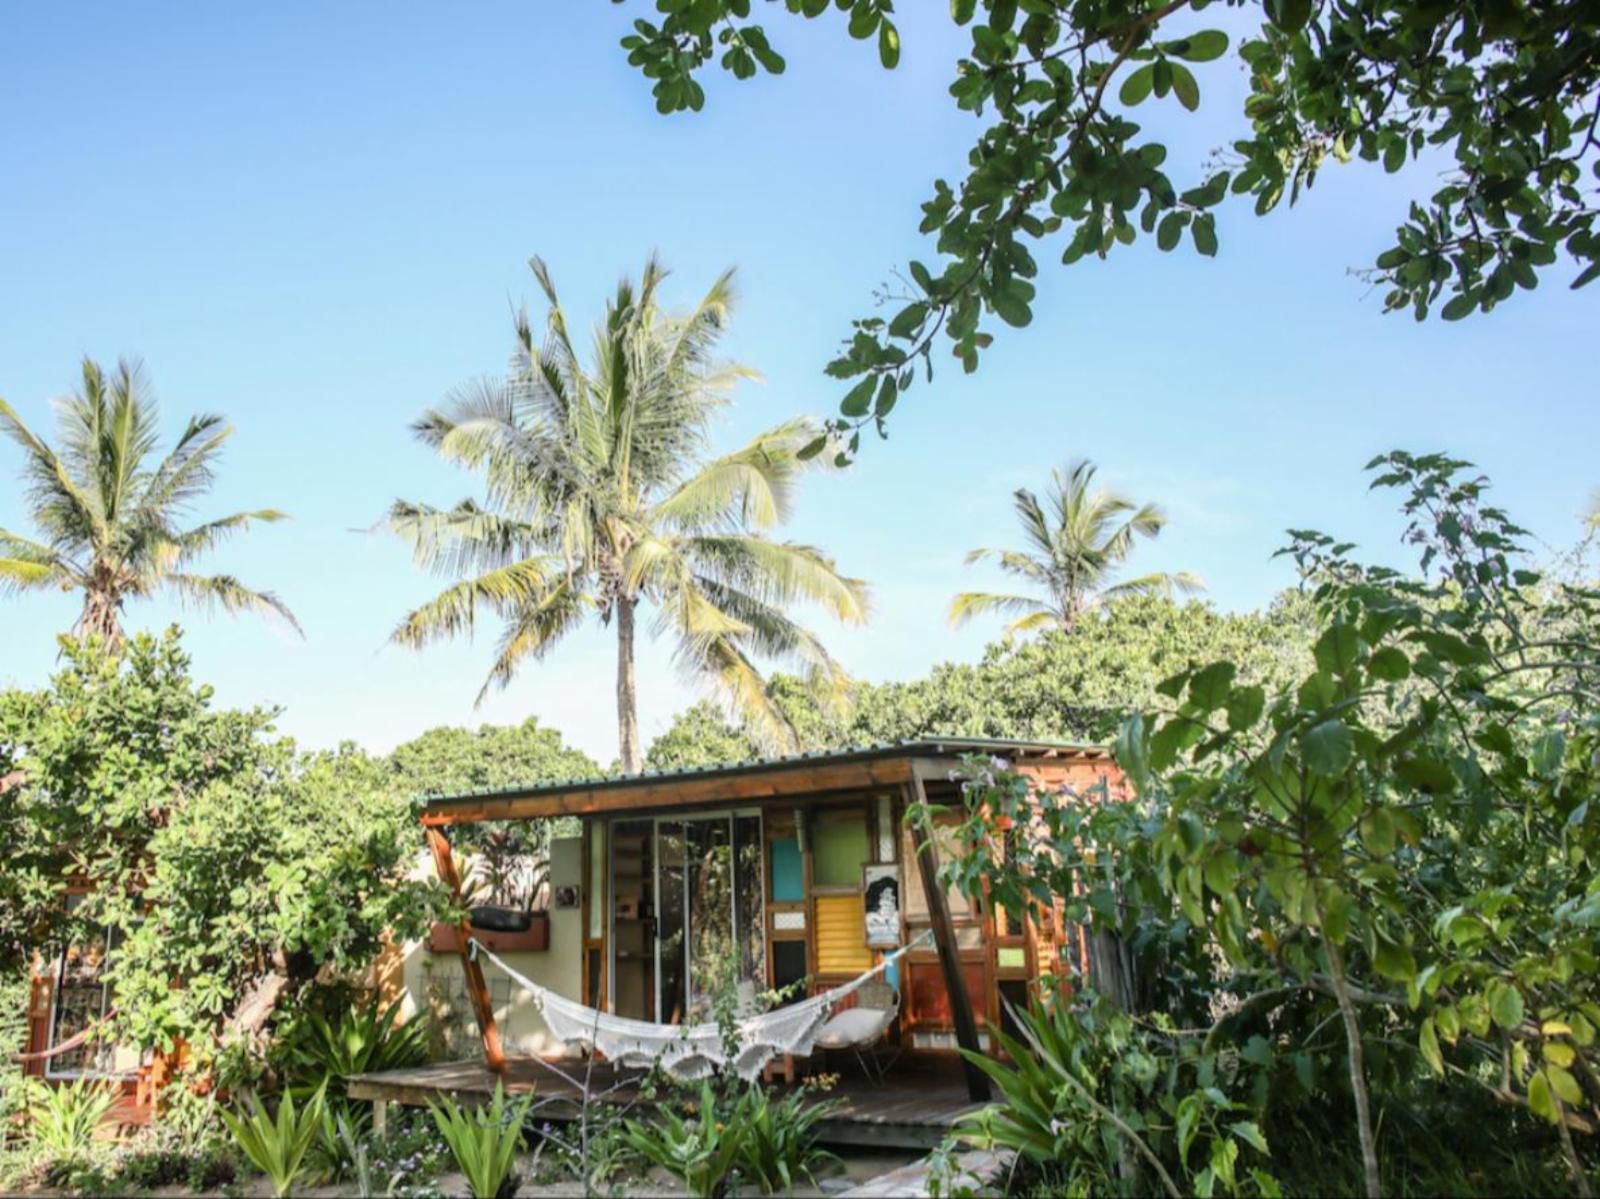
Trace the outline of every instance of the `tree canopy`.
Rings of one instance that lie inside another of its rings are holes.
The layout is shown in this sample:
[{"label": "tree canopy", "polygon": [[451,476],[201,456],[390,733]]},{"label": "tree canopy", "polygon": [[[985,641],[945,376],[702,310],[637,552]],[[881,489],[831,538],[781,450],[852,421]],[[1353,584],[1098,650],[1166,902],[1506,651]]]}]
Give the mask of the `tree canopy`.
[{"label": "tree canopy", "polygon": [[[1452,0],[1400,5],[1371,0],[1268,0],[1240,5],[1244,37],[1214,27],[1209,0],[950,0],[950,19],[971,35],[948,90],[948,101],[983,122],[960,180],[935,179],[919,230],[933,239],[932,265],[913,260],[897,309],[860,319],[829,375],[852,381],[833,426],[854,452],[863,427],[879,428],[921,370],[931,378],[936,346],[945,344],[968,372],[993,340],[991,315],[1012,328],[1029,324],[1043,252],[1067,265],[1153,237],[1162,250],[1175,250],[1186,237],[1202,256],[1218,253],[1217,209],[1232,199],[1263,215],[1311,187],[1324,166],[1362,161],[1392,173],[1419,159],[1435,169],[1431,186],[1396,216],[1395,238],[1367,267],[1389,310],[1454,319],[1489,311],[1550,273],[1579,288],[1600,274],[1594,179],[1600,170],[1600,11],[1584,0]],[[902,41],[888,0],[660,0],[654,19],[638,18],[622,41],[629,62],[649,78],[661,113],[700,109],[707,100],[701,72],[714,63],[740,80],[786,69],[774,37],[751,16],[758,9],[816,20],[835,9],[851,38],[873,41],[883,68],[898,66]],[[1250,88],[1214,159],[1171,165],[1165,144],[1144,135],[1138,117],[1154,105],[1210,114],[1203,87],[1231,65],[1245,72]]]},{"label": "tree canopy", "polygon": [[[90,930],[111,926],[119,938],[106,975],[115,992],[115,1034],[142,1048],[186,1041],[201,1068],[230,1038],[258,1032],[279,999],[326,973],[370,964],[387,934],[417,936],[440,900],[436,885],[412,879],[421,845],[412,807],[397,798],[389,772],[357,750],[303,756],[288,739],[272,736],[273,712],[214,710],[210,688],[195,683],[174,629],[161,637],[139,634],[120,653],[63,639],[64,666],[45,690],[0,692],[0,825],[8,850],[0,881],[0,965],[12,970],[40,947],[78,941]],[[70,911],[65,901],[69,888],[84,896]]]},{"label": "tree canopy", "polygon": [[[1079,622],[1072,632],[1050,631],[1029,640],[1004,639],[990,645],[979,662],[938,664],[926,677],[913,681],[857,684],[853,703],[842,712],[824,712],[790,677],[774,677],[770,689],[776,702],[784,706],[806,750],[905,740],[935,734],[1066,740],[1109,740],[1125,716],[1155,701],[1159,682],[1187,665],[1224,656],[1240,663],[1243,676],[1266,685],[1284,682],[1309,660],[1311,609],[1304,595],[1288,591],[1263,612],[1232,615],[1200,601],[1179,602],[1157,594],[1114,598]],[[684,711],[651,745],[647,762],[653,769],[718,764],[762,756],[758,745],[709,702]]]}]

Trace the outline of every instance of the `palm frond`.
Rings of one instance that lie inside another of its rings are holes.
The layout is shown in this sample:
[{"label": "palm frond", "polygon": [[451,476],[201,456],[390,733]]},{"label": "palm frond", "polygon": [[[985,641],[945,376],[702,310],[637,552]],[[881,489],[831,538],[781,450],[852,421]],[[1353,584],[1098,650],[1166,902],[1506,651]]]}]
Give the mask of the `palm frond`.
[{"label": "palm frond", "polygon": [[817,436],[818,428],[810,419],[801,418],[784,423],[762,434],[737,451],[711,461],[673,491],[654,508],[657,520],[685,529],[720,527],[743,527],[762,530],[789,518],[795,481],[808,464],[798,459],[799,451]]},{"label": "palm frond", "polygon": [[1175,594],[1192,595],[1206,591],[1206,584],[1199,576],[1190,572],[1151,573],[1107,586],[1100,593],[1104,599],[1130,595],[1169,595]]},{"label": "palm frond", "polygon": [[1041,614],[1056,620],[1060,619],[1059,615],[1046,604],[1032,597],[989,593],[962,592],[953,599],[949,613],[950,627],[959,628],[978,615],[992,614],[1024,613],[1030,615]]},{"label": "palm frond", "polygon": [[232,535],[256,523],[274,523],[288,519],[287,514],[274,508],[240,512],[202,524],[171,538],[168,542],[171,566],[184,566],[228,540]]},{"label": "palm frond", "polygon": [[509,617],[547,603],[555,591],[569,587],[559,559],[546,555],[522,560],[468,579],[447,588],[432,600],[408,613],[391,635],[391,641],[417,650],[438,639],[472,633],[479,608],[484,607]]},{"label": "palm frond", "polygon": [[65,463],[31,431],[7,402],[0,400],[0,431],[23,448],[27,456],[25,476],[29,481],[28,495],[31,514],[53,544],[63,546],[76,540],[86,542],[102,539],[105,531],[103,516],[96,501],[70,474]]},{"label": "palm frond", "polygon": [[520,665],[529,658],[538,659],[556,645],[569,632],[579,624],[592,604],[589,598],[565,579],[553,586],[538,603],[520,605],[509,620],[497,646],[495,661],[474,702],[480,705],[493,687],[505,688],[512,682]]},{"label": "palm frond", "polygon": [[175,572],[166,574],[158,581],[174,592],[181,602],[202,610],[220,610],[230,615],[246,612],[275,615],[282,618],[303,638],[304,633],[297,619],[286,605],[273,593],[253,591],[231,575],[202,576]]},{"label": "palm frond", "polygon": [[219,415],[205,414],[191,418],[174,448],[156,469],[139,500],[139,507],[144,512],[164,517],[167,513],[183,507],[210,487],[214,481],[213,462],[234,431]]},{"label": "palm frond", "polygon": [[551,536],[550,530],[490,512],[468,499],[447,510],[396,500],[383,524],[412,546],[414,562],[439,574],[458,576],[506,567],[538,555],[538,550]]},{"label": "palm frond", "polygon": [[747,534],[697,535],[681,539],[682,552],[693,562],[697,570],[768,603],[782,605],[803,602],[819,603],[838,619],[849,624],[864,624],[870,612],[870,589],[864,580],[840,575],[832,559],[814,547]]}]

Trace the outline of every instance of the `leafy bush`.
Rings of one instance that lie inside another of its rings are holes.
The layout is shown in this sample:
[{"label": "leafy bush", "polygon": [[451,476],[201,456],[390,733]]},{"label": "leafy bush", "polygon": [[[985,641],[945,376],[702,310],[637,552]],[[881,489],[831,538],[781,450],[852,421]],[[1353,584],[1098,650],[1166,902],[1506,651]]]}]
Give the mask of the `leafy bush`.
[{"label": "leafy bush", "polygon": [[29,1003],[31,984],[27,969],[18,969],[0,976],[0,1146],[4,1142],[12,1117],[23,1110],[26,1091],[22,1066],[14,1059],[27,1049]]},{"label": "leafy bush", "polygon": [[320,1090],[297,1110],[292,1094],[284,1092],[274,1118],[254,1096],[248,1102],[248,1115],[223,1112],[223,1118],[242,1151],[270,1180],[275,1196],[288,1196],[302,1173],[307,1154],[321,1135],[326,1100]]},{"label": "leafy bush", "polygon": [[742,1103],[735,1134],[739,1139],[738,1171],[743,1178],[757,1184],[765,1194],[791,1193],[802,1180],[815,1186],[817,1172],[839,1163],[837,1156],[817,1145],[816,1125],[839,1108],[838,1101],[818,1102],[812,1099],[808,1087],[793,1091],[782,1099],[774,1101],[763,1087],[751,1085]]},{"label": "leafy bush", "polygon": [[[1077,1170],[1153,1155],[1174,1179],[1187,1169],[1182,1120],[1209,1142],[1213,1184],[1228,1186],[1218,1148],[1251,1124],[1273,1145],[1272,1175],[1325,1187],[1336,1179],[1377,1195],[1387,1184],[1496,1193],[1548,1185],[1552,1165],[1582,1192],[1600,1128],[1600,964],[1600,594],[1581,565],[1554,579],[1532,570],[1523,532],[1485,499],[1487,483],[1445,456],[1395,453],[1373,461],[1377,485],[1402,489],[1406,541],[1422,550],[1416,576],[1352,561],[1349,546],[1316,532],[1294,532],[1290,549],[1312,589],[1319,630],[1300,676],[1282,687],[1246,680],[1232,660],[1185,667],[1159,685],[1157,711],[1128,720],[1115,747],[1135,794],[1037,787],[999,762],[969,762],[962,821],[945,878],[973,896],[1089,930],[1091,984],[1135,1022],[1101,1018],[1084,1002],[1058,1027],[1063,1051],[1102,1064],[1089,1074],[1055,1071],[1032,1043],[1005,1083],[1047,1110],[1064,1078],[1070,1103],[1100,1102],[1099,1129],[1113,1144],[1056,1146]],[[986,1118],[988,1131],[1022,1141],[1051,1127],[1018,1104]],[[1126,1083],[1133,1050],[1148,1056],[1160,1086],[1088,1091],[1091,1076]],[[1479,1111],[1466,1138],[1452,1122]]]},{"label": "leafy bush", "polygon": [[112,1158],[108,1172],[117,1182],[137,1191],[148,1191],[161,1187],[181,1185],[201,1194],[213,1193],[235,1181],[237,1174],[236,1162],[228,1147],[208,1136],[199,1138],[169,1124],[161,1123],[143,1128],[118,1148]]},{"label": "leafy bush", "polygon": [[381,995],[374,991],[365,1004],[345,1009],[332,1020],[308,1007],[294,1017],[284,1034],[280,1054],[285,1074],[296,1083],[313,1089],[323,1088],[330,1097],[344,1097],[346,1080],[350,1075],[404,1068],[420,1064],[427,1059],[428,1031],[423,1020],[400,1021],[401,1000],[383,1007]]},{"label": "leafy bush", "polygon": [[430,1101],[430,1108],[439,1131],[444,1138],[475,1199],[511,1199],[519,1189],[520,1179],[513,1171],[515,1156],[522,1143],[523,1124],[535,1098],[531,1092],[515,1103],[507,1103],[502,1084],[497,1082],[493,1101],[488,1107],[470,1112],[453,1101]]},{"label": "leafy bush", "polygon": [[31,1080],[28,1086],[29,1141],[37,1152],[59,1160],[71,1160],[87,1153],[102,1123],[117,1099],[116,1087],[97,1080],[82,1077],[69,1085],[53,1086]]},{"label": "leafy bush", "polygon": [[710,1080],[703,1083],[690,1118],[681,1117],[669,1104],[658,1109],[655,1123],[627,1121],[625,1136],[630,1146],[650,1163],[661,1168],[680,1180],[691,1194],[702,1199],[718,1199],[727,1194],[738,1162],[745,1133],[743,1104],[721,1107]]},{"label": "leafy bush", "polygon": [[[1247,1149],[1265,1155],[1268,1147],[1258,1126],[1237,1116],[1247,1105],[1229,1100],[1217,1086],[1199,1083],[1197,1054],[1172,1055],[1157,1033],[1143,1028],[1104,999],[1074,1007],[1063,997],[1047,1006],[1036,1001],[1028,1011],[1013,1012],[1022,1039],[994,1030],[1010,1064],[963,1050],[963,1054],[996,1082],[1005,1101],[963,1117],[960,1127],[965,1139],[983,1148],[1004,1147],[1019,1153],[1048,1187],[1075,1194],[1117,1193],[1157,1184],[1165,1194],[1241,1194],[1240,1158]],[[1277,1194],[1278,1182],[1262,1169],[1250,1168],[1249,1178],[1261,1195]],[[1169,1162],[1183,1180],[1181,1186],[1168,1170]]]}]

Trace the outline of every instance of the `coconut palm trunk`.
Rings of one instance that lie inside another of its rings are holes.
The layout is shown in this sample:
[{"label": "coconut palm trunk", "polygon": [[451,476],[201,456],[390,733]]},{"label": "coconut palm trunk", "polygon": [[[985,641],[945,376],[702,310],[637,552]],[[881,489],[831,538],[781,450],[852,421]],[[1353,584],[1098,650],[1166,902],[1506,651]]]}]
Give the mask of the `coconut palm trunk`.
[{"label": "coconut palm trunk", "polygon": [[616,602],[617,642],[617,667],[616,694],[620,759],[623,773],[638,774],[643,769],[643,755],[639,737],[635,663],[635,620],[637,600],[620,596]]}]

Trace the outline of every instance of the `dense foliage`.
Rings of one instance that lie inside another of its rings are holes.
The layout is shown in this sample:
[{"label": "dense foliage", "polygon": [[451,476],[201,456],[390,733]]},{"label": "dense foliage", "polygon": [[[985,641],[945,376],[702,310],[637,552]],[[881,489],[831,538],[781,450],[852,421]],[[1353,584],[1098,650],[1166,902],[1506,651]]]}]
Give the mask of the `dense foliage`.
[{"label": "dense foliage", "polygon": [[[834,425],[856,448],[861,427],[882,423],[943,341],[970,372],[994,336],[983,327],[986,312],[1012,327],[1030,324],[1041,250],[1069,264],[1134,243],[1142,232],[1170,251],[1188,234],[1198,254],[1218,252],[1217,211],[1232,196],[1249,201],[1258,216],[1299,197],[1325,165],[1360,159],[1394,173],[1415,159],[1434,167],[1432,193],[1415,201],[1370,269],[1390,310],[1410,309],[1420,321],[1442,299],[1445,320],[1493,309],[1567,256],[1562,274],[1581,287],[1600,274],[1594,179],[1600,168],[1600,12],[1583,0],[1539,4],[1453,0],[1401,6],[1377,0],[1271,0],[1239,5],[1248,34],[1238,39],[1213,25],[1210,0],[950,0],[950,18],[971,34],[947,93],[957,108],[985,120],[959,182],[936,179],[920,225],[939,257],[932,267],[913,261],[896,311],[860,320],[830,375],[854,380]],[[706,97],[696,74],[713,61],[741,80],[786,66],[749,0],[657,0],[655,20],[637,19],[621,45],[652,84],[661,112],[701,108]],[[1227,147],[1208,161],[1168,169],[1166,145],[1142,133],[1140,109],[1200,110],[1203,88],[1232,66],[1247,75],[1242,117],[1207,143]],[[889,0],[782,0],[782,10],[811,19],[837,8],[853,38],[874,40],[884,68],[899,64],[900,38]]]},{"label": "dense foliage", "polygon": [[[1310,607],[1303,595],[1283,594],[1264,612],[1231,615],[1201,602],[1178,603],[1163,596],[1137,595],[1113,599],[1077,623],[1072,632],[1051,631],[1030,640],[1005,639],[989,646],[978,663],[941,663],[924,680],[857,685],[853,704],[842,713],[824,711],[803,690],[781,675],[770,686],[809,750],[896,741],[934,734],[1073,740],[1109,740],[1124,716],[1156,699],[1159,682],[1190,664],[1225,658],[1238,663],[1244,679],[1270,687],[1285,683],[1310,661]],[[710,703],[687,708],[651,745],[647,761],[652,768],[675,768],[731,762],[761,756],[757,746]]]},{"label": "dense foliage", "polygon": [[[17,963],[39,946],[83,940],[88,931],[111,926],[119,942],[106,973],[115,990],[115,1035],[142,1048],[187,1042],[194,1065],[207,1065],[228,1034],[258,1034],[280,998],[322,975],[368,966],[387,931],[403,937],[418,932],[435,906],[435,887],[409,878],[419,850],[414,818],[379,764],[354,751],[302,756],[289,740],[272,737],[269,711],[214,711],[209,688],[195,685],[175,631],[158,638],[140,634],[118,655],[64,641],[65,666],[45,691],[0,694],[0,820],[10,844],[1,878],[0,941],[7,961]],[[84,896],[69,912],[65,900],[69,886]]]},{"label": "dense foliage", "polygon": [[[1098,1101],[1126,1125],[1104,1135],[1109,1171],[1127,1182],[1151,1155],[1177,1180],[1240,1158],[1258,1133],[1274,1149],[1270,1173],[1285,1176],[1338,1143],[1361,1168],[1341,1185],[1427,1187],[1428,1170],[1496,1168],[1492,1184],[1455,1179],[1454,1190],[1508,1187],[1502,1154],[1517,1160],[1521,1186],[1586,1188],[1600,1129],[1600,1078],[1594,1059],[1600,1004],[1600,805],[1595,805],[1600,726],[1600,593],[1580,580],[1545,578],[1529,568],[1523,532],[1484,499],[1486,483],[1443,456],[1379,458],[1377,484],[1403,490],[1407,540],[1422,551],[1417,577],[1355,563],[1347,546],[1317,533],[1299,532],[1291,549],[1314,584],[1318,627],[1312,658],[1287,685],[1259,685],[1225,659],[1180,670],[1162,684],[1155,715],[1131,718],[1118,741],[1118,755],[1139,793],[1136,803],[1037,789],[1001,768],[975,770],[954,879],[1005,904],[1055,904],[1095,932],[1095,986],[1124,1010],[1115,1066]],[[1183,1104],[1209,1087],[1228,1119],[1209,1136],[1184,1123]],[[1077,1017],[1067,1039],[1102,1053],[1107,1033]],[[1476,1138],[1453,1135],[1464,1118],[1476,1121]],[[1012,824],[1032,828],[1040,840],[1004,834]],[[1199,1134],[1192,1171],[1184,1151]]]}]

